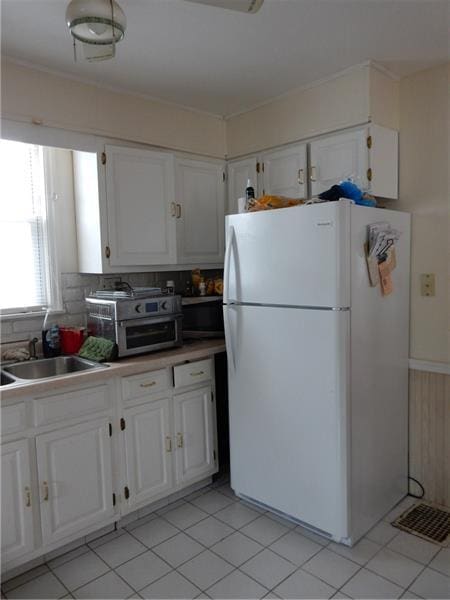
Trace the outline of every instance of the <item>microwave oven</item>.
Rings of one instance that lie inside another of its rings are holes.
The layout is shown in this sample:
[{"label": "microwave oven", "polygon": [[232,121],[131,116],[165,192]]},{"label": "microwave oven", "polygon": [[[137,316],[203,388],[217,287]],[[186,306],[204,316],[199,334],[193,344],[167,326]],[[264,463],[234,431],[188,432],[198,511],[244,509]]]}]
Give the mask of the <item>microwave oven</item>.
[{"label": "microwave oven", "polygon": [[183,325],[183,339],[220,338],[224,338],[223,301],[222,296],[207,296],[203,297],[182,297],[182,303]]}]

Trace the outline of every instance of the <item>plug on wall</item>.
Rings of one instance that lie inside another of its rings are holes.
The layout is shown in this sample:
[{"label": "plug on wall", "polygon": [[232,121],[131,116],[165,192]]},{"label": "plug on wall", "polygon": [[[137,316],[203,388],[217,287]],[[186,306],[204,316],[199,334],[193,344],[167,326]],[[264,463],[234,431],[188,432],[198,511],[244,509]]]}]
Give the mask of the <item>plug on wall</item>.
[{"label": "plug on wall", "polygon": [[420,274],[420,282],[421,296],[431,297],[435,297],[435,274],[433,273]]}]

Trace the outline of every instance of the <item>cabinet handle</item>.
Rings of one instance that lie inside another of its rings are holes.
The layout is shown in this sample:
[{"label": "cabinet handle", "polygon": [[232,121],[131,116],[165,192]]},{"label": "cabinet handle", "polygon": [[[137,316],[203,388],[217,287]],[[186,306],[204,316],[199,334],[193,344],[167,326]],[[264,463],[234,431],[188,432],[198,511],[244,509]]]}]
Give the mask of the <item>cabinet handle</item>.
[{"label": "cabinet handle", "polygon": [[310,179],[312,182],[316,182],[317,180],[317,170],[316,166],[312,166],[310,169]]},{"label": "cabinet handle", "polygon": [[146,383],[142,383],[141,382],[140,387],[145,388],[151,387],[155,385],[156,385],[156,381],[151,381],[153,382]]},{"label": "cabinet handle", "polygon": [[43,485],[43,499],[44,501],[48,501],[49,499],[49,489],[48,482],[44,481],[42,485]]},{"label": "cabinet handle", "polygon": [[304,169],[302,168],[298,170],[298,183],[299,185],[303,185],[304,183]]},{"label": "cabinet handle", "polygon": [[165,440],[166,452],[171,452],[172,450],[172,440],[170,436],[166,436]]},{"label": "cabinet handle", "polygon": [[197,372],[192,372],[189,374],[193,377],[200,376],[204,374],[204,371],[202,370]]},{"label": "cabinet handle", "polygon": [[27,485],[25,488],[25,499],[26,499],[25,503],[26,507],[31,507],[31,491],[29,487]]},{"label": "cabinet handle", "polygon": [[183,448],[184,444],[183,434],[182,433],[178,433],[177,436],[177,447],[179,448]]},{"label": "cabinet handle", "polygon": [[176,218],[181,218],[181,205],[179,204],[176,205],[177,212],[176,216],[178,217]]},{"label": "cabinet handle", "polygon": [[172,217],[176,217],[177,215],[177,211],[175,202],[171,202],[171,215]]}]

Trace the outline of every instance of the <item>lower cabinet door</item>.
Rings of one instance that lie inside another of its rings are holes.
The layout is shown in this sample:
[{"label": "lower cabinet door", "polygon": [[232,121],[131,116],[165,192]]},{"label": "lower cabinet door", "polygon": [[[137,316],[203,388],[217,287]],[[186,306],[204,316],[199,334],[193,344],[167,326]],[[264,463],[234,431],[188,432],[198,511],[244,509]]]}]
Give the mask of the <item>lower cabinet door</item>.
[{"label": "lower cabinet door", "polygon": [[191,480],[200,478],[202,475],[207,476],[215,471],[214,448],[212,398],[211,387],[209,386],[174,396],[174,417],[175,429],[174,434],[176,449],[176,470],[177,484],[186,483]]},{"label": "lower cabinet door", "polygon": [[165,492],[169,492],[173,486],[172,463],[173,444],[170,429],[170,400],[166,398],[149,402],[144,405],[124,410],[124,417],[126,422],[125,435],[126,461],[128,496],[129,507],[147,501]]},{"label": "lower cabinet door", "polygon": [[34,541],[32,503],[36,499],[32,497],[30,464],[28,440],[24,439],[2,445],[1,451],[1,543],[2,563],[6,563],[19,557],[33,550]]},{"label": "lower cabinet door", "polygon": [[111,457],[111,448],[108,419],[98,419],[91,422],[61,429],[37,436],[36,442],[43,540],[44,544],[53,542],[81,531],[103,521],[114,514],[113,499]]}]

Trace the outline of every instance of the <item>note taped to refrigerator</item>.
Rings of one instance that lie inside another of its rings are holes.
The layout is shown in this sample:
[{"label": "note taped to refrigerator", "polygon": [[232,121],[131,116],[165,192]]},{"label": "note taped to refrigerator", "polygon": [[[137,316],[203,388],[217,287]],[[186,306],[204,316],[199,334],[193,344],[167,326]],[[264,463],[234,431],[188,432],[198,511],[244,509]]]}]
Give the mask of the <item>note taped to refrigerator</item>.
[{"label": "note taped to refrigerator", "polygon": [[378,267],[380,279],[381,289],[383,296],[389,295],[394,291],[390,266],[386,261],[379,264]]},{"label": "note taped to refrigerator", "polygon": [[378,222],[368,226],[368,241],[365,245],[365,251],[370,287],[376,287],[380,281],[382,295],[386,296],[392,293],[394,289],[392,277],[392,273],[396,266],[396,257],[395,244],[398,240],[400,236],[400,232],[393,228],[386,222]]}]

